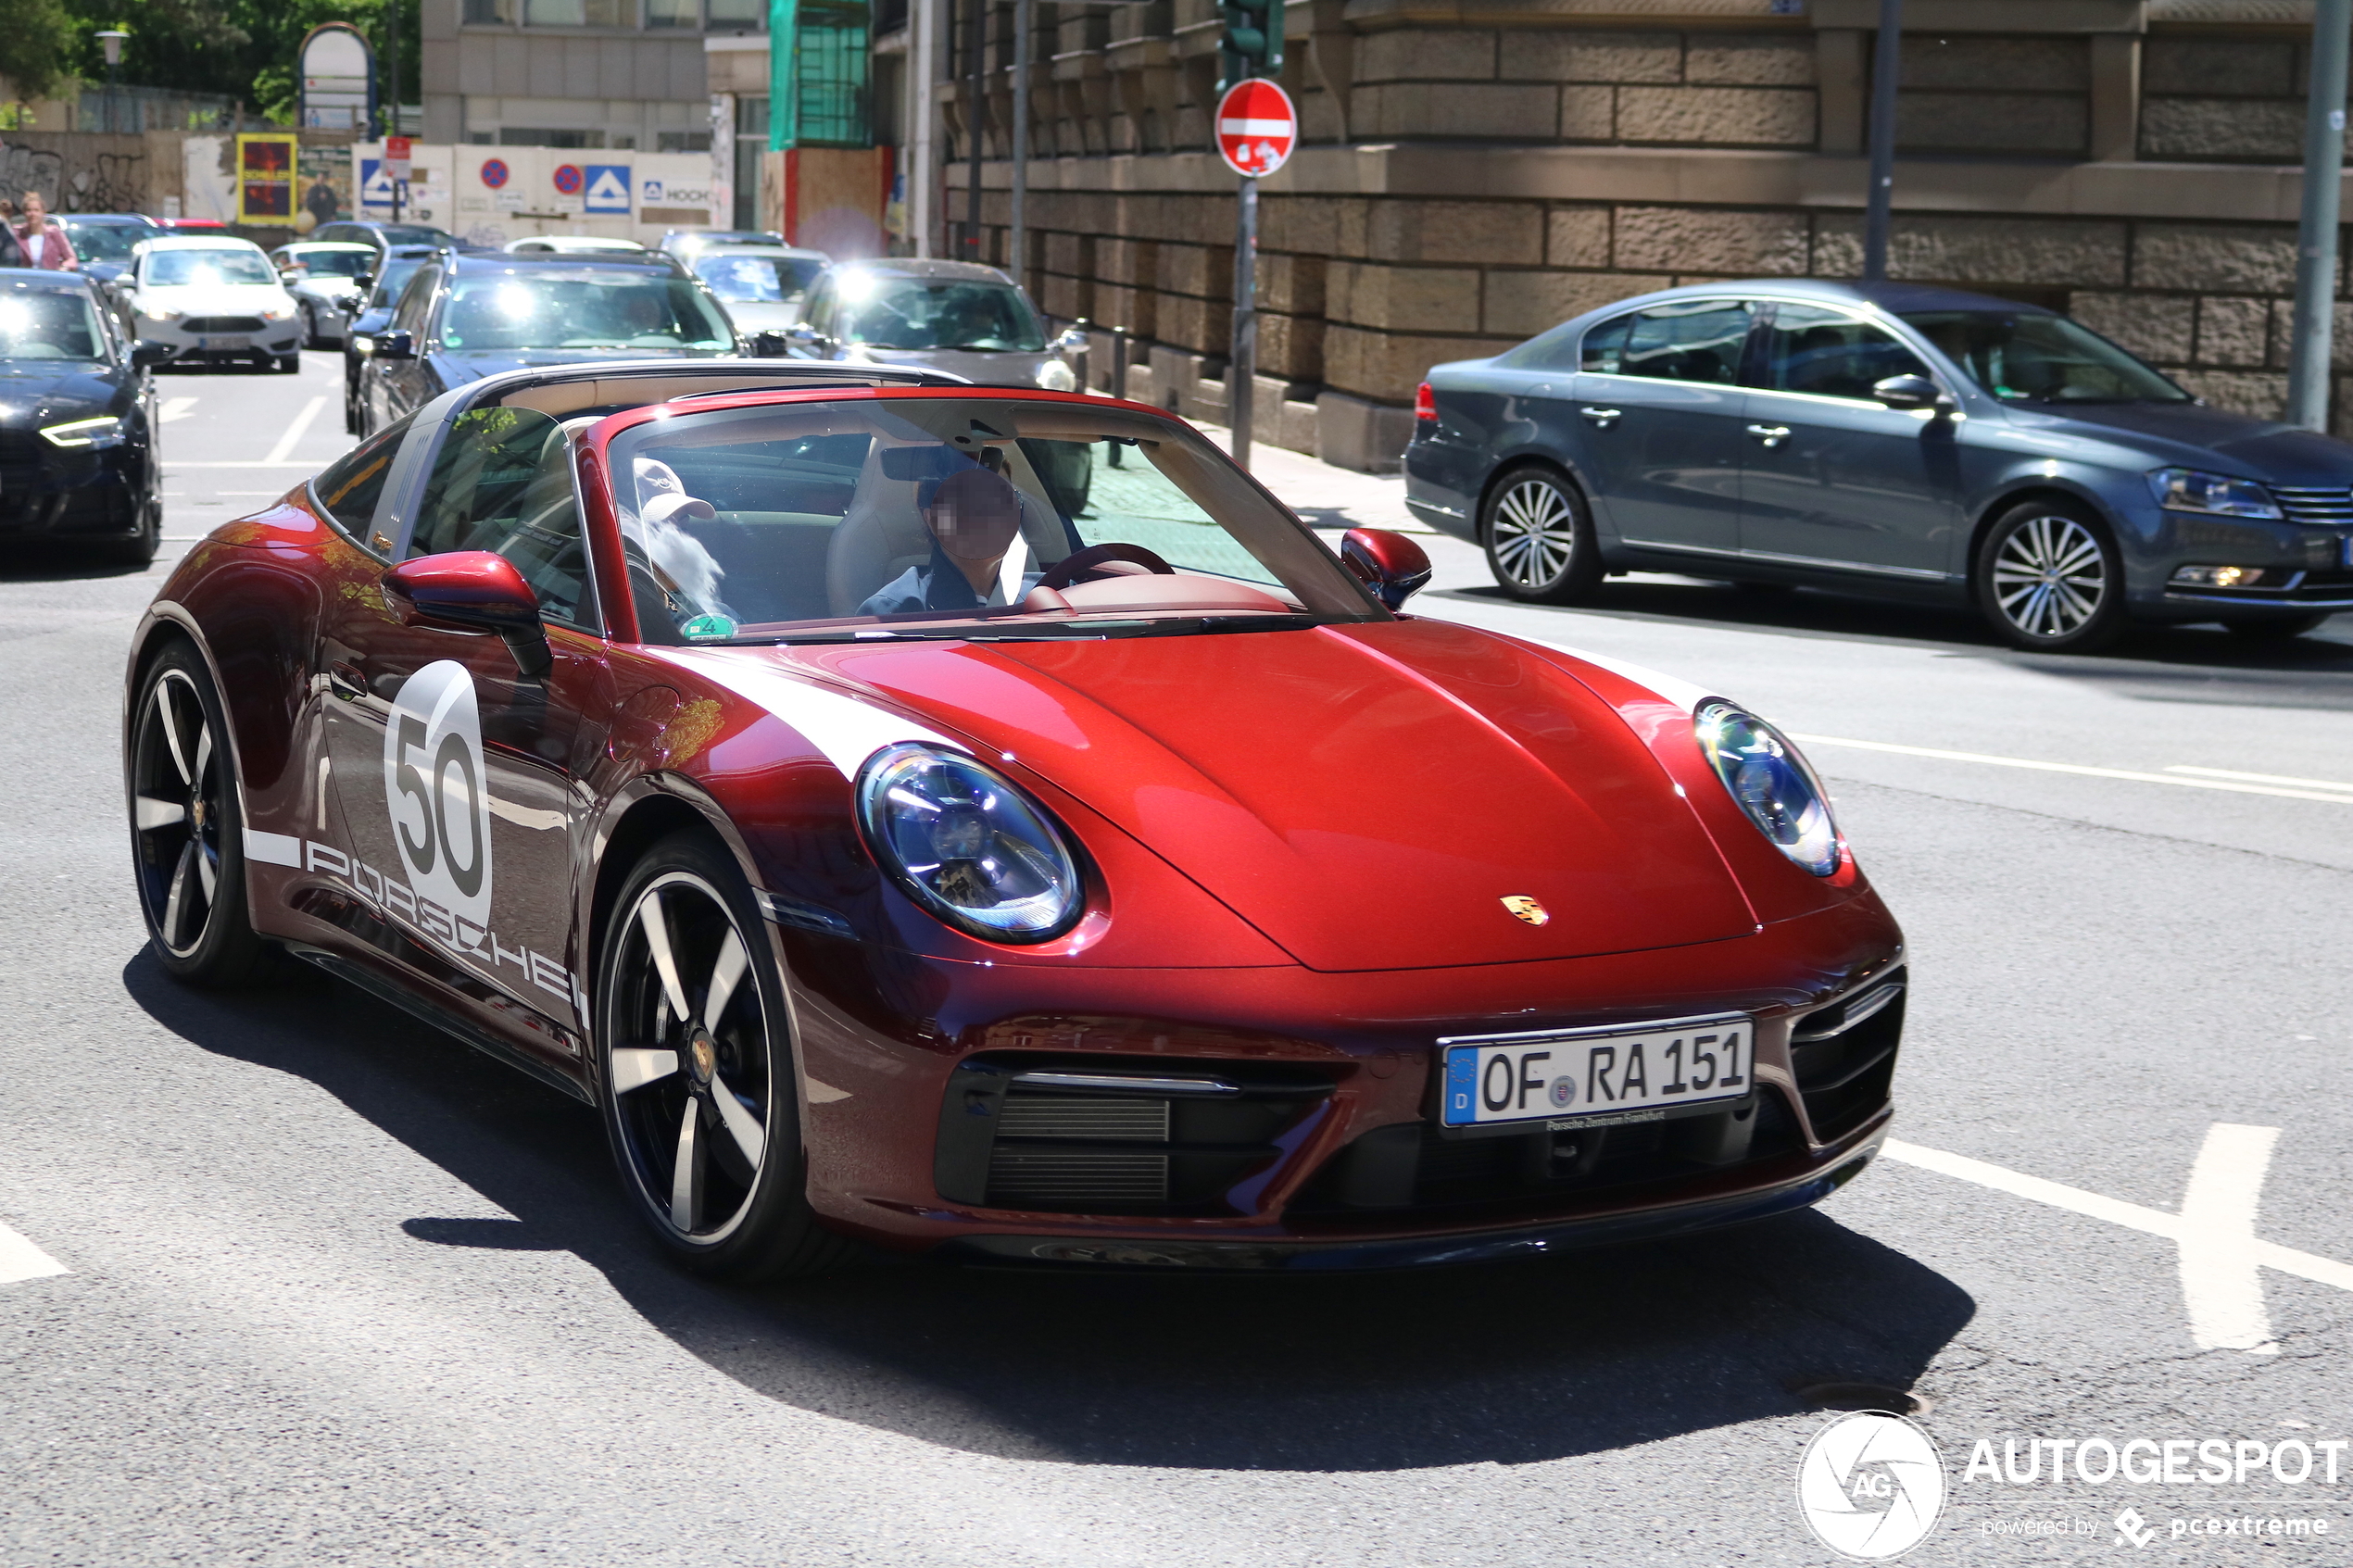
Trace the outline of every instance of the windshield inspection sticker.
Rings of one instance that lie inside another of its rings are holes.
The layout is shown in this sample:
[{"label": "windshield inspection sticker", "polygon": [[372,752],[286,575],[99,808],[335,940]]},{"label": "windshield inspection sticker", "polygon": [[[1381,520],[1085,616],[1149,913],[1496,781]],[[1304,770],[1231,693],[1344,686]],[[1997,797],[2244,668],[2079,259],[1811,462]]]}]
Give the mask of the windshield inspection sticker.
[{"label": "windshield inspection sticker", "polygon": [[492,901],[492,858],[484,766],[475,688],[467,668],[454,660],[439,660],[421,668],[399,688],[385,731],[384,791],[394,834],[412,887],[468,922],[486,926]]}]

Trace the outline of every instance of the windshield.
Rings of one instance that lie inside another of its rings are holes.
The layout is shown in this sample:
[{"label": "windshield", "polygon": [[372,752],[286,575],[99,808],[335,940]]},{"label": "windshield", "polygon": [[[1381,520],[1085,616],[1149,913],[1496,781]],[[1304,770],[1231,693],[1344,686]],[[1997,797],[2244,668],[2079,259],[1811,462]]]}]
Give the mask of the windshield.
[{"label": "windshield", "polygon": [[2064,403],[2189,402],[2192,396],[2157,370],[2068,318],[2045,313],[1979,311],[1940,311],[1904,314],[1901,318],[1958,365],[1989,394],[2006,402]]},{"label": "windshield", "polygon": [[79,291],[21,289],[0,297],[0,360],[100,360],[105,358],[104,342],[91,300]]},{"label": "windshield", "polygon": [[431,225],[380,225],[377,231],[384,245],[427,245],[439,246],[456,245],[455,237]]},{"label": "windshield", "polygon": [[142,224],[82,222],[68,220],[64,225],[65,231],[78,256],[85,261],[127,262],[137,244],[157,235],[158,231]]},{"label": "windshield", "polygon": [[1009,285],[985,282],[894,278],[850,272],[840,280],[840,312],[835,335],[843,341],[888,349],[949,349],[1042,352],[1045,346],[1042,327],[1021,295]]},{"label": "windshield", "polygon": [[389,308],[396,301],[409,280],[430,258],[420,257],[411,259],[395,258],[387,262],[369,300],[369,308]]},{"label": "windshield", "polygon": [[697,273],[721,299],[730,303],[797,303],[825,263],[816,259],[722,252],[705,255],[696,265]]},{"label": "windshield", "polygon": [[170,249],[151,254],[145,264],[144,282],[151,286],[276,284],[280,279],[263,256],[255,250],[208,249]]},{"label": "windshield", "polygon": [[374,270],[375,254],[372,250],[325,250],[293,252],[288,257],[289,262],[304,268],[310,278],[338,277],[355,278]]},{"label": "windshield", "polygon": [[1289,628],[1317,621],[1378,619],[1380,613],[1310,533],[1189,429],[1147,416],[1055,402],[920,396],[678,413],[617,433],[607,451],[643,638],[659,642],[700,642],[739,637],[806,640],[939,636],[1032,639]]},{"label": "windshield", "polygon": [[471,349],[598,348],[734,350],[735,332],[699,289],[683,279],[625,270],[530,269],[459,277],[444,315],[441,341],[447,347]]}]

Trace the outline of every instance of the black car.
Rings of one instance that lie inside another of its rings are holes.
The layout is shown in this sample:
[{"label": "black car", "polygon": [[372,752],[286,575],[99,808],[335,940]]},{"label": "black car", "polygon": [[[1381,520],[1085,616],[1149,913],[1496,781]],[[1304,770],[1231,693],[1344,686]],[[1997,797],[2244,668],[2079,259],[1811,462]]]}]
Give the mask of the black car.
[{"label": "black car", "polygon": [[0,269],[0,536],[73,542],[130,565],[152,560],[161,533],[160,473],[154,448],[153,392],[146,367],[170,357],[168,346],[135,345],[121,333],[96,284],[78,273]]},{"label": "black car", "polygon": [[1713,282],[1630,298],[1577,319],[1491,359],[1435,366],[1423,388],[1405,468],[1408,507],[1426,522],[1484,546],[1500,589],[1521,600],[1569,604],[1592,593],[1605,573],[1647,571],[1974,607],[2006,643],[2045,652],[2090,652],[2133,622],[2215,621],[2249,637],[2295,636],[2353,607],[2353,444],[2208,407],[2158,370],[2065,316],[2028,305],[1933,286],[1788,280]]},{"label": "black car", "polygon": [[388,325],[368,334],[373,341],[358,377],[359,434],[382,429],[451,388],[498,371],[603,359],[706,358],[736,355],[741,345],[722,306],[700,282],[681,272],[669,259],[472,255],[445,250],[422,266],[402,290]]},{"label": "black car", "polygon": [[346,325],[342,344],[345,373],[345,428],[347,433],[360,434],[359,384],[361,371],[372,349],[372,334],[390,325],[393,309],[408,282],[426,262],[440,253],[440,247],[428,245],[399,245],[382,256],[360,308]]}]

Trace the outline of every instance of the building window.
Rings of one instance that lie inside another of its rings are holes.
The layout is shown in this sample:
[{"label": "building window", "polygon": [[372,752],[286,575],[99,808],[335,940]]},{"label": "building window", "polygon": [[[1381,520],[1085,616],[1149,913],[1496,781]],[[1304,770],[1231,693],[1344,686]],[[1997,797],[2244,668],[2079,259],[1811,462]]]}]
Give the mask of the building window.
[{"label": "building window", "polygon": [[709,28],[713,31],[727,29],[765,31],[768,15],[768,0],[708,0]]},{"label": "building window", "polygon": [[511,26],[515,19],[513,0],[463,0],[462,20],[467,24]]},{"label": "building window", "polygon": [[665,131],[657,132],[657,151],[663,153],[709,153],[711,149],[711,133],[708,132]]},{"label": "building window", "polygon": [[645,24],[648,29],[696,29],[699,24],[699,0],[645,0]]},{"label": "building window", "polygon": [[502,128],[498,133],[499,144],[510,146],[540,146],[555,148],[600,149],[606,145],[605,132],[560,129]]},{"label": "building window", "polygon": [[523,0],[523,19],[526,26],[623,28],[634,26],[634,0]]},{"label": "building window", "polygon": [[749,231],[758,226],[761,153],[768,148],[770,98],[747,96],[736,99],[735,152],[733,227]]},{"label": "building window", "polygon": [[794,94],[782,125],[774,127],[783,145],[826,145],[858,147],[870,145],[869,11],[864,0],[799,0],[793,7],[796,31]]}]

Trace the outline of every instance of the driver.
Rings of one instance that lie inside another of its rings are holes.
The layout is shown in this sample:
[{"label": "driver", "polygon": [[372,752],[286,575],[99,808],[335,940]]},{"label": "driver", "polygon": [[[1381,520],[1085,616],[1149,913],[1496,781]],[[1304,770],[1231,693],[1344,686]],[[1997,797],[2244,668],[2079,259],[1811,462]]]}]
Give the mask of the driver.
[{"label": "driver", "polygon": [[[887,615],[928,610],[969,609],[1007,604],[1000,571],[1004,558],[1021,536],[1020,495],[1007,480],[986,468],[973,467],[925,484],[919,491],[919,509],[935,545],[929,560],[900,574],[860,606],[861,615]],[[1024,595],[1036,584],[1042,572],[1025,573],[1020,585]]]}]

